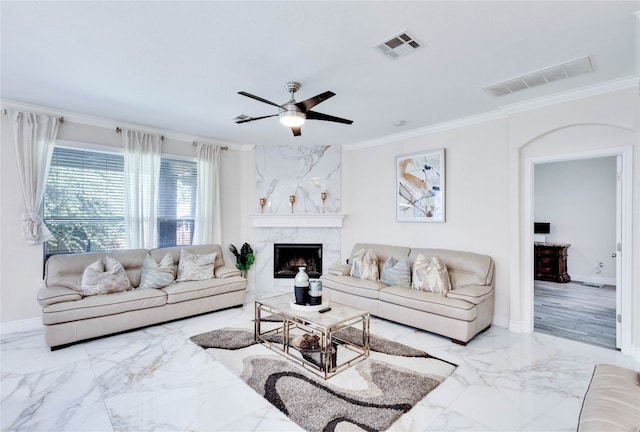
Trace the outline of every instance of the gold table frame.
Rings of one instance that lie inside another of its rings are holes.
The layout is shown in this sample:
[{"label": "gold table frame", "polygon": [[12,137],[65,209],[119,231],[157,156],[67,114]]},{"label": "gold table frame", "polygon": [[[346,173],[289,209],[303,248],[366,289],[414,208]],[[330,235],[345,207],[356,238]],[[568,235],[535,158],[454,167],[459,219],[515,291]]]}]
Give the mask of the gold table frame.
[{"label": "gold table frame", "polygon": [[[321,314],[316,310],[308,311],[291,308],[292,296],[287,294],[277,296],[255,301],[255,322],[254,333],[255,341],[293,361],[300,364],[326,380],[343,370],[368,357],[370,350],[369,344],[370,336],[370,316],[368,312],[337,303],[330,303],[331,311]],[[320,339],[320,359],[318,363],[311,361],[303,355],[299,357],[289,350],[299,351],[290,344],[292,332],[296,329],[318,335]],[[362,339],[361,343],[345,340],[338,335],[340,331],[356,325],[361,325],[362,333]],[[265,313],[282,319],[281,326],[276,322],[275,328],[264,330],[265,319]],[[344,354],[347,358],[338,364],[337,351],[338,346],[345,348]],[[282,334],[281,342],[276,342],[267,337]]]}]

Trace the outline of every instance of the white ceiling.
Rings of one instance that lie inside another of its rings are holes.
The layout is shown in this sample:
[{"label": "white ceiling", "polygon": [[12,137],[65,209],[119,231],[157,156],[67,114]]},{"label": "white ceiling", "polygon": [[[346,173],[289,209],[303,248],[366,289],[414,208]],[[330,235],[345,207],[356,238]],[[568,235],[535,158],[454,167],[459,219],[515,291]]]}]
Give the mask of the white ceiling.
[{"label": "white ceiling", "polygon": [[[500,107],[596,84],[635,77],[639,1],[554,2],[318,1],[277,2],[273,1],[127,2],[55,1],[33,2],[1,0],[1,99],[47,107],[64,112],[77,113],[235,143],[261,143],[340,144],[365,142],[444,122],[495,111]],[[353,126],[310,120],[302,127],[302,137],[294,137],[275,117],[239,125],[232,120],[239,114],[254,116],[276,114],[276,108],[237,94],[240,89],[281,104],[289,99],[283,84],[291,79],[303,84],[295,98],[299,101],[330,89],[337,95],[315,107],[316,111],[353,120]],[[595,71],[496,98],[482,89],[487,85],[588,55]],[[373,46],[406,29],[425,46],[404,58],[388,60]],[[394,126],[403,119],[405,126]]]}]

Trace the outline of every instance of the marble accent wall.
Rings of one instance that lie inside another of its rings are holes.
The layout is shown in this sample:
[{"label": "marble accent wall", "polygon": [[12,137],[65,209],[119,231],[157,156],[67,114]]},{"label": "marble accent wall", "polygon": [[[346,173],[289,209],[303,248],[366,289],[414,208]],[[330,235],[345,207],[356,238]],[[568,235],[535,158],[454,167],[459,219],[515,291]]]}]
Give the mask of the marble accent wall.
[{"label": "marble accent wall", "polygon": [[[256,146],[256,213],[260,212],[259,198],[267,198],[264,213],[291,213],[290,195],[295,195],[296,200],[293,206],[293,213],[322,213],[321,191],[326,190],[325,213],[339,213],[341,208],[341,148],[337,146],[318,146],[283,145],[279,146]],[[255,272],[256,290],[264,291],[293,289],[293,279],[273,279],[273,243],[323,243],[323,271],[340,262],[340,228],[289,227],[279,228],[254,228],[256,243],[254,247],[256,254]]]}]

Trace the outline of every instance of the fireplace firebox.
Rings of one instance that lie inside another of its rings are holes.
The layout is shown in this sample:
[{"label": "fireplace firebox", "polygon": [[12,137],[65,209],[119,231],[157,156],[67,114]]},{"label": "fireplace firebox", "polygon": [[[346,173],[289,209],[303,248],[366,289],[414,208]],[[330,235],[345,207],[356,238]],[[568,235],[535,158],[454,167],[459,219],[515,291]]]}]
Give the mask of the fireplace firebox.
[{"label": "fireplace firebox", "polygon": [[274,246],[274,278],[289,278],[293,279],[298,272],[298,267],[305,267],[307,273],[311,279],[318,278],[322,275],[322,244],[276,244]]}]

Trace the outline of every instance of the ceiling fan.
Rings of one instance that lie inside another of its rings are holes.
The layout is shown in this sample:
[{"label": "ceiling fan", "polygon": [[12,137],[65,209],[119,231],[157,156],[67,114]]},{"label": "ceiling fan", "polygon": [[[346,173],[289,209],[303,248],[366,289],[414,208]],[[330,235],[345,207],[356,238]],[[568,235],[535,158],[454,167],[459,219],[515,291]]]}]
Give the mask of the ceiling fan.
[{"label": "ceiling fan", "polygon": [[284,125],[291,128],[294,136],[301,136],[301,127],[305,120],[321,120],[342,123],[351,125],[354,121],[317,112],[311,110],[311,108],[335,95],[332,91],[327,91],[300,102],[296,102],[294,98],[294,93],[301,87],[300,83],[293,81],[288,81],[285,86],[291,95],[290,100],[284,104],[280,105],[255,95],[242,91],[238,92],[238,94],[248,97],[279,108],[279,113],[260,117],[251,117],[242,115],[235,118],[235,122],[239,124],[276,116],[280,116],[280,122]]}]

